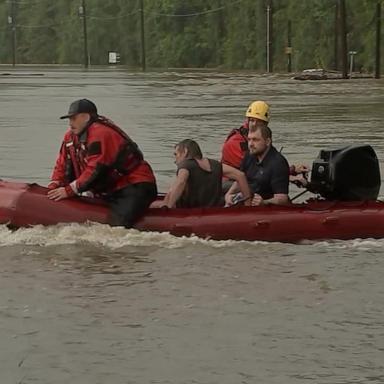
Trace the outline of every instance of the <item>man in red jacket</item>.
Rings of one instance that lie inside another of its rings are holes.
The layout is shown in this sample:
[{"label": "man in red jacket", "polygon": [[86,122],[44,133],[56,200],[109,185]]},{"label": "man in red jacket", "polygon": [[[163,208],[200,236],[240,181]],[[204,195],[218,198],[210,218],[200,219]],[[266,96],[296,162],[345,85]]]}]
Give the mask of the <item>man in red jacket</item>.
[{"label": "man in red jacket", "polygon": [[131,227],[157,196],[156,180],[149,164],[144,160],[143,155],[136,143],[131,140],[127,134],[107,118],[98,115],[96,106],[92,101],[85,99],[80,99],[71,104],[67,115],[61,117],[61,119],[69,119],[70,129],[66,132],[49,185],[48,197],[52,200],[57,201],[78,195],[97,195],[103,197],[109,202],[111,210],[111,224]]}]

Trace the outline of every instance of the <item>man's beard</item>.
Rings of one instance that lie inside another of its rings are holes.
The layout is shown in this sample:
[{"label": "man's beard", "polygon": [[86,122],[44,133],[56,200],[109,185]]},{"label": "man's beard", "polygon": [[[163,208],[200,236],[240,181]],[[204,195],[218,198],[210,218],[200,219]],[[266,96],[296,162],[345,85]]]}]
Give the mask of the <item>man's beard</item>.
[{"label": "man's beard", "polygon": [[258,155],[262,155],[266,150],[268,148],[263,149],[265,150],[253,149],[249,149],[250,154],[258,156]]}]

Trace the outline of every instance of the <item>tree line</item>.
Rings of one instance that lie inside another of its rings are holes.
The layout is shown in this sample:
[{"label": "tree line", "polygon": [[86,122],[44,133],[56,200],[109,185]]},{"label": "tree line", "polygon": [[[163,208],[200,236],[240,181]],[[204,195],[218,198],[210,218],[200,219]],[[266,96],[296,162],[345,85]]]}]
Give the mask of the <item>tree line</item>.
[{"label": "tree line", "polygon": [[[149,68],[196,68],[248,69],[266,71],[267,6],[271,6],[272,37],[271,51],[274,71],[285,71],[287,67],[288,25],[291,25],[292,70],[317,67],[334,69],[336,63],[335,54],[335,11],[337,1],[333,0],[166,0],[84,0],[86,7],[86,19],[89,60],[92,65],[104,65],[108,63],[108,51],[114,51],[120,53],[120,63],[133,68],[140,67],[142,60],[142,46],[141,17],[144,16],[144,27],[146,63]],[[0,63],[12,63],[14,46],[16,63],[33,64],[83,64],[84,38],[81,10],[82,0],[0,0]],[[375,36],[375,11],[378,0],[347,0],[347,35],[348,49],[358,52],[355,59],[358,68],[371,72],[374,68]],[[140,10],[143,3],[143,15]]]}]

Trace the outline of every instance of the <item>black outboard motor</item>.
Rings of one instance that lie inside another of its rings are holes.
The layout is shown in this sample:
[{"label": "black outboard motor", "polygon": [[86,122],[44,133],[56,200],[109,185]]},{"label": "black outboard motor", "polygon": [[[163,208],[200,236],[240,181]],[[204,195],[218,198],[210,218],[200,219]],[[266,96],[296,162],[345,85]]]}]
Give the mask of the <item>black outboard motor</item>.
[{"label": "black outboard motor", "polygon": [[376,200],[380,191],[381,181],[379,163],[375,152],[371,146],[367,145],[353,145],[334,150],[321,150],[318,156],[313,163],[311,177],[311,181],[308,188],[311,192],[319,194],[327,200],[353,201]]}]

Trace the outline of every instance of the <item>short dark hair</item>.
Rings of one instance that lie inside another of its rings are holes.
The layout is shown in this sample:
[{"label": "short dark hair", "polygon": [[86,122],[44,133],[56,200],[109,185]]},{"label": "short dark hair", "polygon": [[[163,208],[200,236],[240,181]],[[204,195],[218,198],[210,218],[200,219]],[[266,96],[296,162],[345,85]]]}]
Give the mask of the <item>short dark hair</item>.
[{"label": "short dark hair", "polygon": [[272,132],[268,125],[264,123],[259,124],[258,121],[256,125],[249,128],[249,132],[252,133],[259,131],[260,131],[262,136],[265,140],[269,138],[270,139],[272,140]]},{"label": "short dark hair", "polygon": [[193,140],[189,139],[186,139],[179,142],[179,143],[175,145],[175,148],[181,150],[187,150],[187,157],[189,158],[193,158],[202,159],[203,155],[201,150],[197,142]]}]

